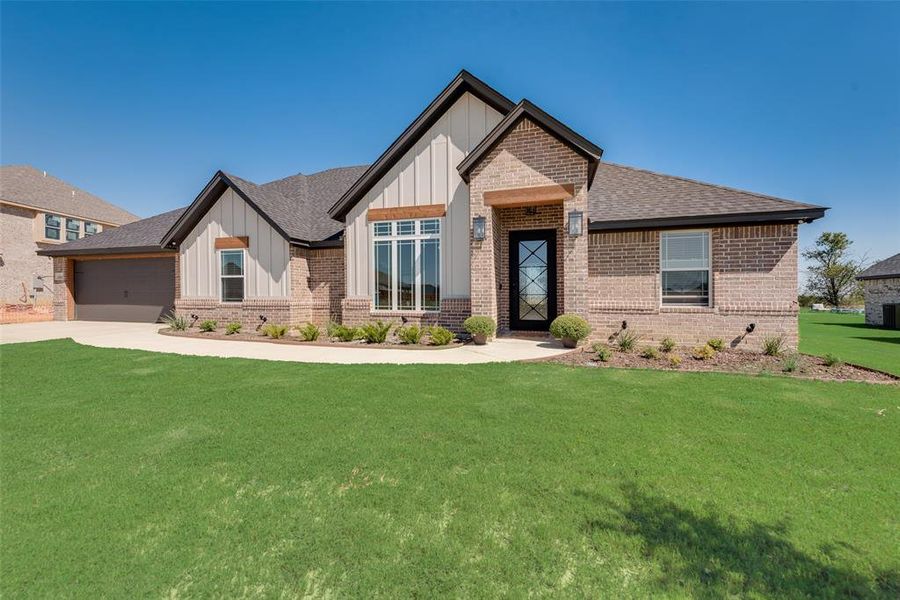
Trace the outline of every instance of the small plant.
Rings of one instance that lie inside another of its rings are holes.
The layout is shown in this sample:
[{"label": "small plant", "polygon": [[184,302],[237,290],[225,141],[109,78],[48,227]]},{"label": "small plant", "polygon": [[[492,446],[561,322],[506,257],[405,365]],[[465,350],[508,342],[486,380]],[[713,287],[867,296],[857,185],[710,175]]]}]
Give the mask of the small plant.
[{"label": "small plant", "polygon": [[296,327],[299,333],[301,338],[305,341],[315,341],[319,338],[320,332],[319,327],[312,323],[307,323],[301,327]]},{"label": "small plant", "polygon": [[473,336],[481,335],[487,338],[493,336],[496,330],[496,323],[491,317],[483,316],[470,316],[464,321],[463,326],[466,332]]},{"label": "small plant", "polygon": [[670,354],[668,358],[669,365],[674,368],[679,368],[682,363],[682,359],[681,355],[677,354]]},{"label": "small plant", "polygon": [[763,341],[763,354],[770,356],[778,356],[781,354],[784,341],[783,336],[766,336]]},{"label": "small plant", "polygon": [[692,357],[697,360],[709,360],[715,357],[716,351],[714,348],[707,344],[693,348],[692,353]]},{"label": "small plant", "polygon": [[391,322],[385,323],[379,320],[374,323],[366,323],[359,328],[362,337],[368,344],[377,343],[384,343],[392,327]]},{"label": "small plant", "polygon": [[232,335],[241,332],[242,324],[238,322],[233,322],[226,325],[226,335]]},{"label": "small plant", "polygon": [[455,334],[446,328],[439,326],[434,326],[429,329],[430,344],[437,346],[442,346],[450,344],[455,338]]},{"label": "small plant", "polygon": [[343,326],[338,323],[334,321],[330,320],[325,323],[325,329],[326,335],[329,339],[337,337],[336,333],[338,329]]},{"label": "small plant", "polygon": [[217,327],[217,321],[213,320],[205,320],[200,323],[199,327],[200,331],[205,332],[214,332]]},{"label": "small plant", "polygon": [[395,331],[402,344],[419,344],[425,332],[422,328],[416,325],[402,326]]},{"label": "small plant", "polygon": [[840,366],[842,362],[836,355],[829,353],[823,357],[824,364],[829,367]]},{"label": "small plant", "polygon": [[360,337],[358,330],[356,328],[343,325],[335,325],[329,336],[335,338],[342,342],[350,342]]},{"label": "small plant", "polygon": [[724,340],[721,338],[713,338],[707,341],[707,345],[711,347],[718,352],[723,350],[725,346]]},{"label": "small plant", "polygon": [[612,355],[612,351],[605,345],[600,342],[597,342],[592,345],[592,349],[597,355],[597,359],[601,362],[607,362],[611,359]]},{"label": "small plant", "polygon": [[642,350],[641,355],[643,358],[650,359],[656,359],[660,358],[660,352],[655,347],[651,346],[647,346]]},{"label": "small plant", "polygon": [[792,373],[796,371],[800,368],[800,357],[796,354],[790,354],[783,359],[782,364],[782,371],[786,373]]},{"label": "small plant", "polygon": [[262,328],[263,335],[267,336],[273,339],[279,339],[284,337],[288,332],[288,327],[284,325],[274,324],[268,324]]},{"label": "small plant", "polygon": [[171,329],[177,331],[185,331],[188,327],[187,317],[171,312],[163,317],[162,321]]},{"label": "small plant", "polygon": [[676,345],[675,341],[671,337],[666,337],[661,340],[660,345],[661,352],[668,353],[675,349]]},{"label": "small plant", "polygon": [[552,336],[563,341],[566,346],[573,347],[580,341],[585,339],[591,333],[591,328],[585,319],[577,315],[569,314],[565,314],[554,319],[550,326],[549,330]]},{"label": "small plant", "polygon": [[619,351],[624,352],[632,352],[635,348],[640,337],[634,330],[622,330],[616,340],[616,343]]}]

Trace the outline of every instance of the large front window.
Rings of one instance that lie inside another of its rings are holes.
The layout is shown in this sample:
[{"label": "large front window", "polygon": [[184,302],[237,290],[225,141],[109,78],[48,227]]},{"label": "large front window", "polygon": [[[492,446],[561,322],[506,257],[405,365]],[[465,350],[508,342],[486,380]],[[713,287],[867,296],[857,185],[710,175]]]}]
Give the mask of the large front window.
[{"label": "large front window", "polygon": [[244,250],[222,250],[220,254],[221,272],[220,270],[221,290],[221,298],[222,302],[241,302],[244,298]]},{"label": "large front window", "polygon": [[440,219],[424,219],[420,220],[385,221],[372,223],[374,267],[374,306],[376,310],[440,310]]},{"label": "large front window", "polygon": [[662,232],[661,237],[661,259],[662,303],[666,305],[693,305],[708,306],[710,302],[710,250],[709,231],[693,231],[691,232]]}]

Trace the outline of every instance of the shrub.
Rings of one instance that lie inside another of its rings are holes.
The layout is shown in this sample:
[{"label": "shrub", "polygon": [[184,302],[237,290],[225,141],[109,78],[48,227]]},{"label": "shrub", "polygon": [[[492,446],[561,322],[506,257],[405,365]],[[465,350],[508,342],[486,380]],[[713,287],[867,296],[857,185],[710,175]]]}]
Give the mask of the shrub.
[{"label": "shrub", "polygon": [[549,329],[552,336],[558,339],[569,339],[577,341],[583,340],[590,334],[591,330],[590,326],[585,319],[577,315],[572,315],[564,314],[556,318],[551,324]]},{"label": "shrub", "polygon": [[419,344],[424,334],[424,330],[421,327],[414,325],[399,327],[396,331],[398,337],[402,344]]},{"label": "shrub", "polygon": [[434,326],[429,329],[430,344],[437,346],[449,345],[455,338],[455,334],[446,328],[439,326]]},{"label": "shrub", "polygon": [[656,359],[660,358],[660,352],[656,348],[651,346],[647,346],[642,350],[641,355],[643,358],[650,359]]},{"label": "shrub", "polygon": [[170,329],[177,331],[185,331],[188,327],[187,317],[178,314],[171,312],[161,319]]},{"label": "shrub", "polygon": [[357,328],[340,325],[335,325],[329,337],[337,338],[340,342],[349,342],[359,338],[360,336],[359,332]]},{"label": "shrub", "polygon": [[376,343],[384,343],[392,327],[391,322],[385,323],[379,320],[374,323],[367,323],[358,328],[362,338],[369,344]]},{"label": "shrub", "polygon": [[630,352],[634,350],[640,337],[634,330],[622,330],[616,340],[616,343],[620,352]]},{"label": "shrub", "polygon": [[489,337],[493,336],[496,330],[496,323],[491,317],[483,316],[469,316],[464,322],[463,326],[467,333],[471,335],[476,335],[480,334]]},{"label": "shrub", "polygon": [[680,367],[682,363],[682,357],[678,354],[673,354],[668,357],[668,361],[671,367],[676,368]]},{"label": "shrub", "polygon": [[717,351],[722,351],[725,346],[724,340],[721,338],[713,338],[707,341],[707,345],[711,347]]},{"label": "shrub", "polygon": [[226,325],[226,335],[232,335],[240,332],[242,327],[241,323],[237,322],[233,322]]},{"label": "shrub", "polygon": [[676,343],[671,337],[666,337],[661,340],[660,344],[660,348],[663,352],[667,353],[672,351],[676,347]]},{"label": "shrub", "polygon": [[763,354],[770,356],[777,356],[781,354],[784,340],[782,336],[766,336],[763,341]]},{"label": "shrub", "polygon": [[839,366],[843,363],[835,354],[828,353],[823,357],[824,363],[827,367]]},{"label": "shrub", "polygon": [[792,373],[798,370],[800,366],[800,357],[796,354],[790,354],[783,359],[782,366],[782,371],[788,373]]},{"label": "shrub", "polygon": [[612,356],[612,351],[606,346],[600,342],[597,342],[592,345],[592,349],[597,355],[597,359],[602,362],[608,362]]},{"label": "shrub", "polygon": [[214,332],[217,327],[217,321],[213,320],[205,320],[200,323],[199,327],[200,331],[205,332]]},{"label": "shrub", "polygon": [[708,360],[713,358],[716,354],[716,350],[712,347],[707,344],[706,345],[693,348],[692,353],[692,358],[699,360]]},{"label": "shrub", "polygon": [[282,338],[286,335],[288,331],[288,327],[284,325],[274,324],[268,324],[263,327],[262,330],[263,335],[267,336],[273,339],[278,339]]},{"label": "shrub", "polygon": [[307,323],[301,327],[296,327],[299,333],[301,338],[305,341],[315,341],[319,338],[320,332],[319,327],[312,323]]},{"label": "shrub", "polygon": [[337,337],[336,333],[339,327],[343,327],[334,321],[330,320],[326,322],[325,328],[326,336],[329,338],[333,338]]}]

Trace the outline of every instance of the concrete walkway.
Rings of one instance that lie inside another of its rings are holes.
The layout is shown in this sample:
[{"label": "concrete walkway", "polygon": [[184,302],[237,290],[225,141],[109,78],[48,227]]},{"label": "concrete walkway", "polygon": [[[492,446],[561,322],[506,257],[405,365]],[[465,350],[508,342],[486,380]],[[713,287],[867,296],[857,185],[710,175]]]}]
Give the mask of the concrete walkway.
[{"label": "concrete walkway", "polygon": [[359,347],[336,348],[279,344],[259,342],[187,338],[162,335],[156,332],[163,326],[158,324],[72,321],[68,322],[48,322],[0,325],[0,344],[70,338],[80,344],[98,347],[131,349],[199,356],[234,357],[314,363],[369,364],[387,363],[396,364],[470,364],[494,362],[505,362],[550,357],[567,351],[557,341],[500,338],[484,346],[467,345],[455,348],[438,350],[412,350]]}]

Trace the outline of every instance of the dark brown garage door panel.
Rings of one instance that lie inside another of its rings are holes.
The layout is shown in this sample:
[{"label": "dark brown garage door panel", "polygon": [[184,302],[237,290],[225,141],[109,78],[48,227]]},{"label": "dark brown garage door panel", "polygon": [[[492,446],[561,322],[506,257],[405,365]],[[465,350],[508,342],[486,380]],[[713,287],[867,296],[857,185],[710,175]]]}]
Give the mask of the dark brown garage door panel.
[{"label": "dark brown garage door panel", "polygon": [[171,258],[142,258],[134,259],[75,261],[75,293],[76,319],[83,320],[145,322],[156,322],[174,307],[175,261]]}]

